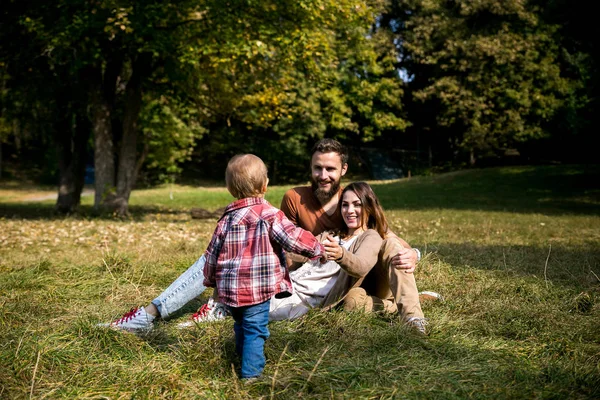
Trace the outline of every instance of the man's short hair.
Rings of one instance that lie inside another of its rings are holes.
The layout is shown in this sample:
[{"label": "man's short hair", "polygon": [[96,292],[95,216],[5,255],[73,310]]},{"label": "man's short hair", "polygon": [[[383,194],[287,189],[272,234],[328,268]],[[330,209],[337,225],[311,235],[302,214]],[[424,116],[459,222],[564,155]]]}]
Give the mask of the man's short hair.
[{"label": "man's short hair", "polygon": [[238,199],[249,197],[256,197],[263,194],[263,189],[266,184],[268,179],[266,166],[260,158],[252,154],[241,154],[233,157],[229,162],[226,169],[226,185],[229,192]]},{"label": "man's short hair", "polygon": [[348,160],[348,149],[337,140],[328,138],[325,138],[320,140],[313,146],[311,155],[314,155],[315,152],[328,153],[333,152],[338,153],[341,159],[342,165],[347,164]]}]

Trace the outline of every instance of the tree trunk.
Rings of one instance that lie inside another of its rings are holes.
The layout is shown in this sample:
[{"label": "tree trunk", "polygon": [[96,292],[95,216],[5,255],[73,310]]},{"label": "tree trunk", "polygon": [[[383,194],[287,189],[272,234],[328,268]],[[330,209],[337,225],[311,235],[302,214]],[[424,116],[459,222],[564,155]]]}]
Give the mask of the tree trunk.
[{"label": "tree trunk", "polygon": [[116,198],[114,200],[114,210],[118,215],[123,216],[128,213],[128,203],[131,192],[135,184],[140,165],[137,159],[138,123],[142,102],[142,79],[148,68],[150,62],[149,55],[143,54],[133,63],[132,70],[132,74],[126,86],[122,132],[122,138],[120,147],[117,180]]},{"label": "tree trunk", "polygon": [[78,161],[74,168],[75,176],[75,192],[78,193],[77,204],[78,206],[80,204],[81,194],[85,184],[85,178],[87,158],[87,149],[88,143],[91,133],[91,125],[89,120],[86,115],[78,114],[76,120],[74,145]]},{"label": "tree trunk", "polygon": [[430,169],[433,165],[433,156],[432,147],[430,143],[428,146],[428,165]]},{"label": "tree trunk", "polygon": [[56,211],[63,214],[67,214],[72,212],[79,203],[75,198],[79,196],[75,192],[75,178],[73,166],[74,162],[74,153],[71,127],[66,118],[55,124],[55,142],[58,159],[59,175],[58,197],[55,207]]},{"label": "tree trunk", "polygon": [[113,135],[111,123],[111,107],[106,98],[102,82],[102,74],[100,70],[95,70],[93,76],[94,82],[91,88],[90,99],[92,114],[91,118],[94,137],[94,157],[95,179],[95,188],[94,209],[99,210],[111,202],[114,196],[115,186],[115,174],[114,151]]},{"label": "tree trunk", "polygon": [[14,118],[13,123],[13,134],[15,141],[15,147],[17,151],[17,153],[19,153],[21,149],[21,128],[18,120]]},{"label": "tree trunk", "polygon": [[88,139],[90,134],[90,126],[88,121],[83,116],[78,116],[74,130],[68,120],[59,125],[56,140],[58,154],[59,170],[60,171],[58,196],[56,204],[56,211],[65,214],[73,212],[80,203],[82,190],[84,185],[85,163],[86,148]]}]

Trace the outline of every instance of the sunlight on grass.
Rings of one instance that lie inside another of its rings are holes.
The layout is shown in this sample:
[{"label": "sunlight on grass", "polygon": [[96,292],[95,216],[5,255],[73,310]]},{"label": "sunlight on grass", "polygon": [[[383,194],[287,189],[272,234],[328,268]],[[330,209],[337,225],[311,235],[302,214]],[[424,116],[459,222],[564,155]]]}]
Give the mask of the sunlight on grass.
[{"label": "sunlight on grass", "polygon": [[[272,323],[266,348],[267,364],[263,379],[246,386],[238,380],[231,319],[181,330],[175,327],[209,297],[209,290],[167,321],[159,321],[155,330],[143,337],[96,328],[94,324],[114,319],[133,306],[148,303],[204,252],[217,219],[192,220],[191,206],[215,211],[232,200],[224,188],[198,188],[173,185],[133,192],[131,219],[91,218],[90,207],[85,205],[80,214],[61,220],[52,215],[52,202],[30,204],[0,197],[0,354],[0,398],[182,398],[492,398],[596,398],[600,397],[600,209],[598,205],[598,169],[554,166],[481,170],[385,182],[373,182],[394,231],[424,253],[415,275],[420,290],[438,291],[445,301],[423,303],[431,334],[423,339],[408,330],[396,317],[313,310],[302,320]],[[277,206],[287,187],[272,187],[267,198]]]}]

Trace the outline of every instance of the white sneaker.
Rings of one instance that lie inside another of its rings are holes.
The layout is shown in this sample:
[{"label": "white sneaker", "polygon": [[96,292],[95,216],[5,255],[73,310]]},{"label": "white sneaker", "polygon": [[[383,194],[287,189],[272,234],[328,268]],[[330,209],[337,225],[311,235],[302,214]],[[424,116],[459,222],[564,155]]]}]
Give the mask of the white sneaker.
[{"label": "white sneaker", "polygon": [[225,319],[228,314],[227,308],[224,304],[217,302],[212,298],[209,298],[208,302],[200,307],[196,313],[194,313],[189,321],[183,322],[178,325],[179,328],[184,328],[192,326],[199,323],[216,321]]},{"label": "white sneaker", "polygon": [[422,317],[411,317],[413,318],[409,318],[406,322],[407,323],[405,324],[414,329],[420,333],[424,335],[427,335],[426,328],[425,328],[428,323],[427,319]]},{"label": "white sneaker", "polygon": [[421,291],[423,292],[419,292],[419,298],[421,302],[429,300],[437,300],[442,301],[444,300],[442,295],[436,292],[430,291]]},{"label": "white sneaker", "polygon": [[138,308],[132,308],[129,312],[125,313],[122,317],[110,323],[105,323],[99,324],[96,326],[104,327],[136,333],[141,333],[150,331],[153,327],[154,316],[147,313],[143,306]]}]

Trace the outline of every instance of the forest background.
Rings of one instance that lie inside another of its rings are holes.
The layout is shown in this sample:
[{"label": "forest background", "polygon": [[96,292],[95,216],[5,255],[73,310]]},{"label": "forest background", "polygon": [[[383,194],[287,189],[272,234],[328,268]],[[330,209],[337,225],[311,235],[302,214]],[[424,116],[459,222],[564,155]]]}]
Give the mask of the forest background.
[{"label": "forest background", "polygon": [[272,183],[305,182],[310,146],[321,137],[334,137],[352,148],[352,171],[372,175],[377,166],[369,154],[383,154],[406,174],[508,163],[594,162],[592,141],[598,120],[598,25],[584,6],[575,7],[564,0],[427,0],[217,1],[60,0],[43,2],[9,0],[2,3],[0,31],[0,178],[23,179],[58,185],[57,211],[68,214],[77,208],[86,179],[95,186],[94,208],[126,215],[132,188],[187,179],[220,181],[228,157],[245,151],[259,155],[268,164]]}]

